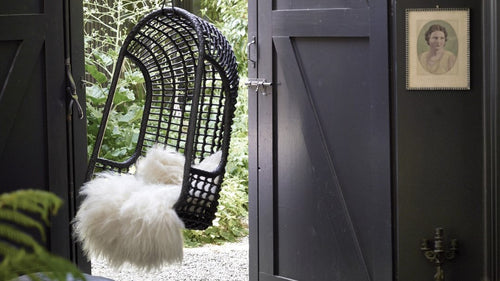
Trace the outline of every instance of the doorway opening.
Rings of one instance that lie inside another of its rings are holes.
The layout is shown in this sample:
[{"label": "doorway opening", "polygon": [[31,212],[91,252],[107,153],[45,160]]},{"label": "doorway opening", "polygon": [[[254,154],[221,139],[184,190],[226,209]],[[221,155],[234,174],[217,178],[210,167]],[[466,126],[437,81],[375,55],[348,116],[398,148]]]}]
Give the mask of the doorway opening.
[{"label": "doorway opening", "polygon": [[[140,0],[102,0],[96,1],[84,0],[84,20],[86,85],[88,132],[88,154],[92,151],[102,113],[102,108],[107,95],[111,78],[120,46],[129,31],[143,16],[166,5],[172,5],[183,8],[205,18],[219,29],[232,45],[237,58],[240,81],[245,81],[247,74],[246,51],[247,15],[247,2],[240,0],[228,0],[216,3],[208,0],[174,1],[154,0],[150,1]],[[241,85],[231,138],[231,147],[219,204],[217,216],[211,227],[203,231],[185,230],[184,235],[187,259],[183,267],[197,267],[197,260],[203,256],[210,256],[210,250],[217,255],[226,253],[239,256],[229,259],[237,264],[226,263],[228,269],[220,268],[214,272],[224,271],[230,275],[232,270],[244,273],[246,281],[248,277],[248,125],[247,95]],[[141,107],[135,103],[144,93],[142,72],[130,63],[126,63],[121,71],[123,85],[119,85],[115,98],[120,100],[119,105],[114,108],[107,125],[105,143],[101,152],[113,159],[120,160],[129,156],[137,141],[138,131],[142,114]],[[108,277],[101,270],[108,270],[101,260],[93,260],[92,274]],[[189,277],[177,272],[176,276],[182,280]],[[204,279],[211,280],[209,276],[200,276]],[[175,272],[175,267],[165,271]]]}]

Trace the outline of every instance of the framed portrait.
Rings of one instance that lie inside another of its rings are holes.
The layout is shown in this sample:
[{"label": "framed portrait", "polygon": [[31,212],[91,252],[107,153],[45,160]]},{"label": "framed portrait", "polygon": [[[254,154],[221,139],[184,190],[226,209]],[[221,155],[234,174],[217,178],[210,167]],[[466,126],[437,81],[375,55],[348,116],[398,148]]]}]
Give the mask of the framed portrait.
[{"label": "framed portrait", "polygon": [[470,90],[470,46],[469,9],[450,9],[437,8],[433,9],[406,9],[406,48],[407,74],[406,89],[411,90]]}]

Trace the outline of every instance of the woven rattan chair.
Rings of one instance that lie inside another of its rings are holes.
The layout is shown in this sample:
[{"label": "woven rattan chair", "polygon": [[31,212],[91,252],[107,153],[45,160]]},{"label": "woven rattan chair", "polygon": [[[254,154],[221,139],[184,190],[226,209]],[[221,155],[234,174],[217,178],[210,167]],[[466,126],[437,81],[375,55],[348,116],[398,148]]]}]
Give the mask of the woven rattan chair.
[{"label": "woven rattan chair", "polygon": [[[216,28],[202,19],[179,8],[163,8],[144,17],[131,31],[121,47],[93,152],[90,158],[87,174],[87,180],[91,179],[94,173],[109,170],[122,173],[131,173],[136,160],[155,144],[160,143],[173,148],[184,154],[186,158],[183,182],[181,194],[174,208],[188,229],[204,229],[211,225],[217,208],[220,188],[223,179],[228,153],[232,121],[234,114],[239,80],[235,57],[230,45]],[[138,140],[133,155],[125,161],[119,162],[103,158],[99,155],[105,133],[107,121],[113,105],[113,101],[122,66],[126,59],[132,61],[135,66],[139,68],[145,79],[145,102]],[[221,162],[216,170],[208,172],[194,168],[195,164],[217,151],[222,151]]]}]

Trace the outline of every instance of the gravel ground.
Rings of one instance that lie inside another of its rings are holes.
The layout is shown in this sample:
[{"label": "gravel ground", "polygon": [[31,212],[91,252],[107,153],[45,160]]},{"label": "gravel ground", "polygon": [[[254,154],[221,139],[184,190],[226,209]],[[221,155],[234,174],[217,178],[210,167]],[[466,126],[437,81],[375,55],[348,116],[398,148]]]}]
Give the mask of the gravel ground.
[{"label": "gravel ground", "polygon": [[92,275],[104,277],[119,281],[179,281],[183,280],[196,281],[246,281],[249,279],[248,274],[248,238],[244,238],[240,242],[234,243],[226,243],[222,245],[208,245],[196,248],[185,248],[182,265],[173,265],[165,266],[157,272],[151,272],[145,273],[132,267],[118,269],[110,268],[104,260],[92,260]]}]

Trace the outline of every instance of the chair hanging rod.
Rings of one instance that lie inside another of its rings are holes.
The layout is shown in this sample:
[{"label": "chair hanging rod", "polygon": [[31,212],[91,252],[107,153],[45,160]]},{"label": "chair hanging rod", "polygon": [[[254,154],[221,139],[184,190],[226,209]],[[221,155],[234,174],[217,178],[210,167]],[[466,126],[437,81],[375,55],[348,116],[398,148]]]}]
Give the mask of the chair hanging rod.
[{"label": "chair hanging rod", "polygon": [[162,6],[161,4],[161,8],[162,10],[166,8],[165,7],[167,3],[168,2],[166,1],[170,2],[170,7],[172,7],[173,9],[174,5],[174,1],[172,0],[168,1],[169,0],[164,0]]}]

